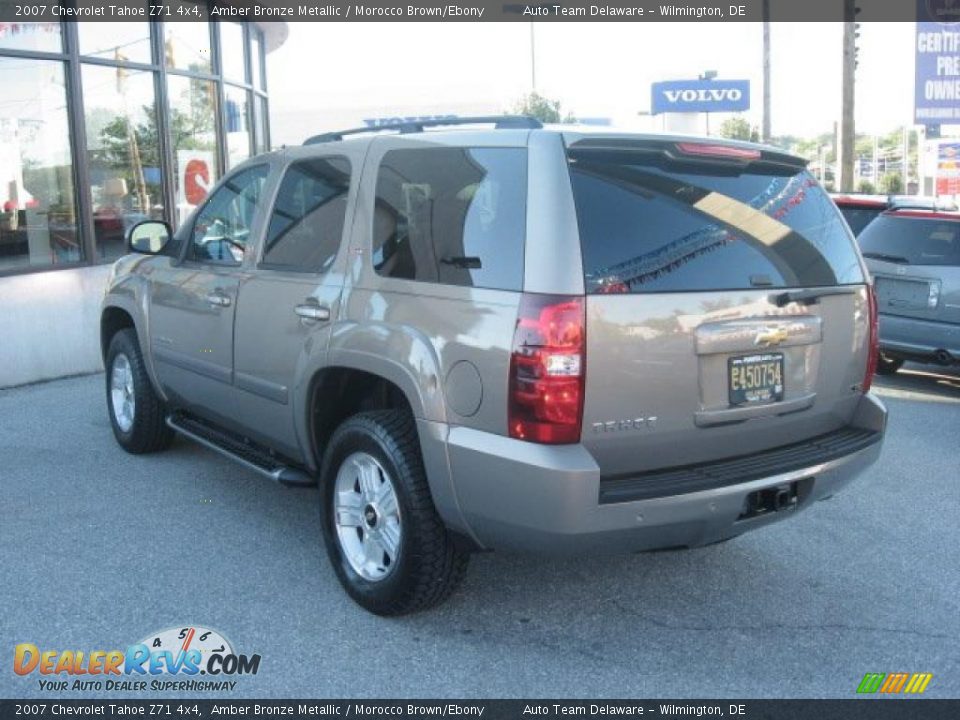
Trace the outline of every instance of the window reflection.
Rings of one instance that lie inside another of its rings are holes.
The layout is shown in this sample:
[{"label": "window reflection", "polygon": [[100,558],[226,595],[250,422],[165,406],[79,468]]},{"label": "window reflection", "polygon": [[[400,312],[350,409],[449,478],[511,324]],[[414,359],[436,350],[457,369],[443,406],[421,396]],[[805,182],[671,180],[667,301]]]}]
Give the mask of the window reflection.
[{"label": "window reflection", "polygon": [[250,124],[249,93],[242,89],[231,86],[225,85],[224,91],[227,134],[228,166],[233,167],[246,159],[250,157]]},{"label": "window reflection", "polygon": [[148,22],[82,22],[76,24],[79,41],[79,50],[82,55],[120,62],[133,62],[147,64],[151,63],[150,27]]},{"label": "window reflection", "polygon": [[84,64],[82,72],[92,204],[98,259],[112,260],[125,253],[125,236],[131,227],[144,219],[163,219],[162,187],[156,118],[153,73]]},{"label": "window reflection", "polygon": [[231,22],[219,23],[222,73],[225,79],[241,82],[246,82],[246,68],[244,46],[244,36],[243,27],[237,23]]},{"label": "window reflection", "polygon": [[178,225],[183,222],[192,210],[205,199],[217,176],[216,109],[215,86],[212,81],[169,75],[168,80],[168,93],[170,108],[170,126],[173,151],[177,209],[176,220]]},{"label": "window reflection", "polygon": [[255,140],[256,145],[255,150],[256,154],[269,151],[267,124],[267,102],[266,98],[259,96],[255,96],[254,101],[254,118]]},{"label": "window reflection", "polygon": [[[211,48],[209,23],[204,21],[188,21],[164,23],[165,41],[165,60],[168,68],[207,73],[211,72]],[[188,9],[192,13],[197,6],[189,2],[177,3],[169,3],[172,14],[177,17],[194,17],[191,13],[183,16],[177,15],[179,8],[183,7],[185,13]],[[206,18],[206,10],[202,9],[201,17]]]},{"label": "window reflection", "polygon": [[5,78],[0,106],[0,271],[29,266],[46,266],[79,261],[81,256],[73,181],[63,63],[56,61],[0,58],[0,77]]},{"label": "window reflection", "polygon": [[60,26],[59,22],[40,22],[14,23],[0,23],[0,48],[7,49],[50,52],[62,52],[62,42]]},{"label": "window reflection", "polygon": [[261,32],[255,28],[251,28],[250,34],[251,40],[251,55],[252,83],[255,88],[259,90],[264,90],[263,77],[263,59],[262,55],[263,49]]}]

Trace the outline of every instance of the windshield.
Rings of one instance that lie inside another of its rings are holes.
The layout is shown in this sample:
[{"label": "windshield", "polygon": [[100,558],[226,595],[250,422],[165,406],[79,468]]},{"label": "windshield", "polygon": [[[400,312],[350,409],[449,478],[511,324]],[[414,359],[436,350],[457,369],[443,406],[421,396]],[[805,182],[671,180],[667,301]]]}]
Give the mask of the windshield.
[{"label": "windshield", "polygon": [[953,220],[893,215],[880,217],[866,228],[858,238],[864,257],[900,263],[918,265],[960,265],[960,240],[957,235],[960,230],[960,218]]},{"label": "windshield", "polygon": [[635,153],[585,150],[570,152],[570,168],[580,231],[587,293],[629,293],[827,286],[864,283],[863,273],[850,234],[835,205],[807,170],[780,166],[770,169],[690,162],[678,163]]}]

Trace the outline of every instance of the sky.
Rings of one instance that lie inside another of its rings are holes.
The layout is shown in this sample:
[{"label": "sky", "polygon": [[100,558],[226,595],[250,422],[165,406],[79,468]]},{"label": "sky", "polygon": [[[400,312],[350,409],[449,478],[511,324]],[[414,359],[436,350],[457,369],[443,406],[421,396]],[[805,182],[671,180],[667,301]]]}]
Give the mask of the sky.
[{"label": "sky", "polygon": [[[366,117],[506,111],[531,88],[531,28],[533,24],[537,92],[560,101],[563,107],[580,117],[609,117],[626,128],[649,129],[651,120],[639,114],[650,110],[650,84],[655,81],[694,78],[705,70],[716,70],[719,78],[751,80],[752,108],[745,115],[752,124],[760,125],[762,90],[762,26],[758,23],[606,23],[290,23],[288,41],[268,57],[268,80],[271,99],[271,133],[274,144],[296,144],[315,132],[362,124]],[[772,134],[810,136],[831,130],[840,110],[841,23],[773,23],[771,33],[772,93]],[[912,120],[914,23],[862,23],[856,101],[857,133],[884,134]]]}]

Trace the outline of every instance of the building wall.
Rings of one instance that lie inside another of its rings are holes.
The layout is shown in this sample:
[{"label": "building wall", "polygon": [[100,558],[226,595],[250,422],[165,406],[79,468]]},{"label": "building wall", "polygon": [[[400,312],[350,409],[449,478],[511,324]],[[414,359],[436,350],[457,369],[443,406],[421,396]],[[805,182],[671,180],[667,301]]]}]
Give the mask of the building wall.
[{"label": "building wall", "polygon": [[99,309],[110,266],[97,266],[0,278],[0,387],[8,387],[77,374],[95,372],[102,369],[99,342]]}]

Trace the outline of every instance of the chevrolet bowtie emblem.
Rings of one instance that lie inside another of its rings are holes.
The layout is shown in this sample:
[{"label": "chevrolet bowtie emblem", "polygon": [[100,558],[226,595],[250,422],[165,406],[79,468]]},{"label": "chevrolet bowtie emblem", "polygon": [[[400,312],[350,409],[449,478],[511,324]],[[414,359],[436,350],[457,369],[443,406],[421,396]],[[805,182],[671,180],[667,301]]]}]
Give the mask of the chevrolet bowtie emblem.
[{"label": "chevrolet bowtie emblem", "polygon": [[754,340],[754,344],[758,346],[767,347],[778,345],[788,339],[789,335],[788,331],[783,328],[766,328],[758,332]]}]

